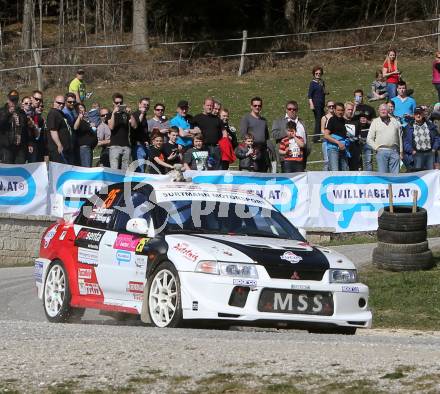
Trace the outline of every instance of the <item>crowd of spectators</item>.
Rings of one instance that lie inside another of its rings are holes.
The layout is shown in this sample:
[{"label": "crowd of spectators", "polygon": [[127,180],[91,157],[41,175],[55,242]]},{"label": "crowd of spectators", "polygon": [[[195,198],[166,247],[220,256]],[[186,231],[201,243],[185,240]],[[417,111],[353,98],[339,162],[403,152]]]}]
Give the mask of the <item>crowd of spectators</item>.
[{"label": "crowd of spectators", "polygon": [[[112,94],[112,108],[102,107],[96,101],[87,109],[84,101],[89,98],[84,81],[84,70],[79,69],[69,86],[69,92],[55,97],[46,117],[44,117],[43,92],[34,89],[31,96],[20,97],[15,89],[7,94],[7,103],[0,110],[0,162],[8,164],[20,164],[49,160],[55,162],[90,167],[96,165],[126,170],[133,161],[137,172],[165,174],[179,164],[186,170],[225,170],[236,161],[240,170],[259,172],[301,172],[307,170],[307,160],[313,144],[322,143],[323,171],[373,171],[374,155],[379,172],[398,173],[403,162],[408,171],[439,168],[440,137],[437,125],[440,118],[440,103],[431,112],[424,106],[417,105],[398,68],[396,50],[389,50],[382,68],[378,69],[370,91],[366,96],[361,88],[354,89],[352,100],[343,103],[325,99],[328,93],[323,79],[324,67],[314,66],[308,92],[308,102],[315,118],[315,125],[309,139],[304,122],[298,116],[299,110],[298,101],[288,100],[285,105],[285,112],[269,126],[267,119],[262,115],[263,99],[257,96],[250,99],[250,111],[242,117],[237,130],[229,122],[229,111],[218,101],[208,96],[203,101],[202,112],[193,116],[189,114],[190,103],[184,99],[178,101],[175,114],[168,119],[165,115],[166,108],[163,102],[153,102],[149,97],[141,97],[134,109],[127,106],[121,93]],[[432,82],[440,97],[440,51],[432,65]],[[380,102],[377,110],[365,101]]]}]

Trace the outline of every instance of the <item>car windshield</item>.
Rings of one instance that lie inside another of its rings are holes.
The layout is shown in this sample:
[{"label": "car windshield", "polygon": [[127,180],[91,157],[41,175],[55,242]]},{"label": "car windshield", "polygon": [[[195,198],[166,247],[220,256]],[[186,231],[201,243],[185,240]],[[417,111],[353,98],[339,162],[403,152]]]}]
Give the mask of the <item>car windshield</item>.
[{"label": "car windshield", "polygon": [[202,233],[231,234],[289,239],[304,241],[304,239],[296,227],[277,211],[243,204],[207,201],[170,201],[159,203],[156,209],[155,227],[166,233]]}]

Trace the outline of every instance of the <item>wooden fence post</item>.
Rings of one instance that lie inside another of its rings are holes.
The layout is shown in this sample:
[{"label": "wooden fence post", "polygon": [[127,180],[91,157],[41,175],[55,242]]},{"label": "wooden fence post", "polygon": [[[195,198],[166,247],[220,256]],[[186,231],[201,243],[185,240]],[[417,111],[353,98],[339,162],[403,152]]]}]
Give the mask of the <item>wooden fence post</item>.
[{"label": "wooden fence post", "polygon": [[240,64],[238,72],[238,76],[240,76],[242,75],[244,71],[244,67],[245,57],[247,45],[247,30],[243,30],[242,46],[241,55]]},{"label": "wooden fence post", "polygon": [[32,50],[35,63],[37,80],[37,86],[38,90],[43,91],[43,79],[41,63],[41,54],[38,50],[34,49],[33,52]]}]

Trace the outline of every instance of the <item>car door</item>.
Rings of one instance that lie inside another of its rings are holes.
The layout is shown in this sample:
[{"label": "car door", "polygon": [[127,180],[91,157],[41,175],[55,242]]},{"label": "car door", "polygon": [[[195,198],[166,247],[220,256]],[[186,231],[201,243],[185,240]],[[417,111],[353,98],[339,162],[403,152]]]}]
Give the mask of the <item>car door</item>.
[{"label": "car door", "polygon": [[115,188],[111,188],[108,193],[98,195],[95,202],[88,202],[82,207],[80,215],[74,224],[75,234],[74,244],[76,247],[76,267],[78,283],[78,292],[81,297],[86,298],[97,304],[105,303],[108,296],[107,291],[109,278],[105,264],[103,264],[106,260],[102,254],[104,249],[103,246],[108,240],[109,235],[108,231],[111,225],[114,215],[114,205],[119,197],[120,189]]},{"label": "car door", "polygon": [[143,291],[147,261],[147,256],[136,254],[136,250],[143,249],[144,244],[148,239],[144,236],[137,234],[131,233],[126,230],[126,224],[130,218],[141,216],[151,221],[149,212],[145,212],[135,209],[146,201],[147,197],[144,193],[138,192],[131,193],[131,204],[125,204],[123,195],[114,209],[114,217],[101,245],[100,258],[100,266],[105,268],[106,286],[105,292],[112,299],[107,302],[119,303],[122,301],[123,305],[130,306],[131,302],[136,302],[142,301]]}]

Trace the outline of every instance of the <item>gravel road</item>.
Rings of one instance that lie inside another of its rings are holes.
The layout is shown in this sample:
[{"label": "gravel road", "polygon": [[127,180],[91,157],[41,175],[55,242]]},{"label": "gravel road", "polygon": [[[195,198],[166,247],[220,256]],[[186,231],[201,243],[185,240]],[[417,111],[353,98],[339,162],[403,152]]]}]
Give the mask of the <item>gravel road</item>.
[{"label": "gravel road", "polygon": [[394,330],[359,330],[357,336],[316,335],[292,330],[237,328],[229,330],[177,329],[160,329],[130,324],[117,324],[93,311],[87,313],[82,324],[50,324],[45,321],[41,303],[36,297],[31,268],[0,268],[0,392],[46,392],[51,393],[84,392],[94,393],[109,392],[230,392],[234,393],[277,392],[358,392],[440,392],[440,332],[423,332]]}]

